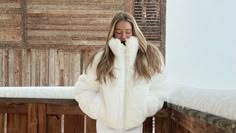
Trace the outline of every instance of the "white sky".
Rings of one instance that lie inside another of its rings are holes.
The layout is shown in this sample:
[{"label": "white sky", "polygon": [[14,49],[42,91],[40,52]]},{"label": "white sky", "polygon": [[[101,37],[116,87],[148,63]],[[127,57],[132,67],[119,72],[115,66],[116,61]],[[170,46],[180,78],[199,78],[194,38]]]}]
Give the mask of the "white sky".
[{"label": "white sky", "polygon": [[167,72],[168,76],[171,81],[190,86],[203,88],[232,89],[236,89],[236,13],[236,0],[167,0],[167,9],[166,49],[166,58]]}]

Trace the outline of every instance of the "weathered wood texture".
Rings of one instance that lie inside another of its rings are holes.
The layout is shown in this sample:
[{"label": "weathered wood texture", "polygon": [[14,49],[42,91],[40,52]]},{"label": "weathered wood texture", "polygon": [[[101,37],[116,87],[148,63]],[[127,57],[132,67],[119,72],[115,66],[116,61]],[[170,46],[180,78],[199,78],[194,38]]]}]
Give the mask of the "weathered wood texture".
[{"label": "weathered wood texture", "polygon": [[1,86],[53,86],[57,85],[64,86],[73,85],[76,81],[76,80],[80,73],[80,60],[81,60],[79,52],[69,52],[64,50],[56,49],[30,49],[6,48],[4,49],[0,49],[0,64],[1,62],[0,68],[1,72],[0,73],[0,80]]},{"label": "weathered wood texture", "polygon": [[[80,133],[84,132],[91,133],[95,133],[96,131],[95,125],[95,121],[84,115],[77,104],[74,100],[65,100],[62,102],[60,102],[64,100],[46,100],[34,99],[32,103],[30,99],[10,99],[6,100],[4,99],[0,99],[0,113],[6,113],[11,114],[11,117],[8,117],[7,127],[7,133],[49,133],[60,132],[64,131],[66,133]],[[152,132],[152,123],[148,119],[144,124],[145,126],[144,133],[148,133]]]},{"label": "weathered wood texture", "polygon": [[168,107],[171,108],[170,116],[171,120],[171,124],[169,125],[173,126],[169,128],[172,130],[170,131],[174,133],[180,131],[178,130],[183,130],[184,132],[197,133],[236,133],[236,121],[231,120],[227,119],[217,116],[204,112],[199,111],[180,106],[179,106],[172,104],[168,104]]},{"label": "weathered wood texture", "polygon": [[[1,0],[0,3],[0,86],[61,86],[74,85],[77,78],[82,72],[85,64],[88,60],[90,55],[104,45],[109,27],[110,22],[115,13],[122,11],[126,11],[134,15],[134,5],[137,0],[98,0],[94,1],[80,0],[5,0]],[[5,131],[13,133],[23,133],[28,132],[32,133],[36,132],[35,126],[44,127],[39,129],[38,132],[43,133],[60,132],[61,123],[65,122],[64,132],[68,133],[83,129],[89,132],[95,132],[95,122],[81,115],[74,116],[74,114],[48,114],[44,112],[50,110],[50,106],[43,104],[34,103],[29,105],[19,104],[12,105],[7,106],[8,115],[0,114],[0,133]],[[159,46],[162,41],[159,37],[156,41],[149,41]],[[160,2],[158,0],[155,10],[159,14]],[[39,113],[41,118],[35,121]],[[86,125],[80,124],[86,120]],[[69,126],[77,125],[75,129]],[[165,26],[159,22],[158,25]],[[142,29],[148,37],[148,34]],[[1,127],[7,126],[6,129]],[[14,110],[18,107],[18,111]],[[3,122],[7,119],[7,123]],[[157,35],[160,36],[160,31]],[[150,1],[155,3],[157,1]]]},{"label": "weathered wood texture", "polygon": [[[33,102],[29,99],[4,99],[0,98],[0,114],[7,113],[12,115],[7,119],[7,133],[52,133],[56,132],[75,133],[87,132],[88,133],[95,132],[95,121],[90,119],[87,116],[86,118],[74,100],[66,100],[34,99]],[[233,127],[235,123],[231,123],[231,127],[228,123],[228,128],[223,130],[217,127],[217,125],[211,124],[206,119],[200,120],[202,119],[194,117],[190,114],[185,112],[180,112],[172,108],[168,107],[161,110],[155,116],[155,124],[151,122],[153,118],[149,118],[145,121],[144,126],[144,133],[151,133],[153,129],[151,128],[154,124],[156,133],[235,133],[235,127]],[[0,130],[3,132],[3,129]],[[191,113],[194,114],[194,112]]]}]

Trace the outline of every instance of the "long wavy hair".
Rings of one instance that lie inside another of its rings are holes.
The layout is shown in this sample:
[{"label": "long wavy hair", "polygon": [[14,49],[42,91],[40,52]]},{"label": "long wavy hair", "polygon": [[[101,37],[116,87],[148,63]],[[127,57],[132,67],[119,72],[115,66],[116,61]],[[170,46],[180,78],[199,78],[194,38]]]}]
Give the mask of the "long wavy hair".
[{"label": "long wavy hair", "polygon": [[[106,43],[103,49],[103,53],[100,60],[97,65],[96,71],[97,79],[100,83],[106,83],[107,78],[108,79],[112,80],[112,79],[116,78],[113,71],[114,69],[114,59],[115,57],[110,48],[108,44],[109,40],[113,37],[114,37],[114,33],[116,25],[118,22],[123,20],[128,22],[131,23],[133,36],[137,37],[139,43],[139,47],[135,61],[134,66],[134,77],[148,79],[146,80],[150,80],[152,76],[156,73],[160,73],[161,72],[161,68],[163,64],[163,58],[161,53],[158,48],[151,44],[147,44],[147,42],[144,36],[138,26],[133,16],[125,12],[120,12],[115,15],[111,22],[110,27],[107,38]],[[91,65],[93,61],[95,54],[91,59],[87,65],[86,70],[90,64]]]}]

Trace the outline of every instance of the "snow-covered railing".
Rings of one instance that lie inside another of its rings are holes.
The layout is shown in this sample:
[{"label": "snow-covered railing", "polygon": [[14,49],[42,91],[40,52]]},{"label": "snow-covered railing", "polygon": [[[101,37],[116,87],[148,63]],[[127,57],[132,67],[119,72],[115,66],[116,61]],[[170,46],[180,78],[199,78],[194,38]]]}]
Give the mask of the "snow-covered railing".
[{"label": "snow-covered railing", "polygon": [[[95,121],[89,118],[83,114],[74,98],[76,91],[73,86],[61,87],[56,86],[54,87],[0,87],[0,133],[48,133],[57,132],[64,133],[95,132]],[[155,117],[147,119],[144,124],[144,132],[171,133],[179,131],[188,131],[192,133],[209,133],[213,132],[232,133],[236,133],[236,119],[235,121],[236,109],[235,90],[217,90],[197,89],[185,87],[177,87],[171,91],[166,99],[167,101],[164,108],[155,115]]]}]

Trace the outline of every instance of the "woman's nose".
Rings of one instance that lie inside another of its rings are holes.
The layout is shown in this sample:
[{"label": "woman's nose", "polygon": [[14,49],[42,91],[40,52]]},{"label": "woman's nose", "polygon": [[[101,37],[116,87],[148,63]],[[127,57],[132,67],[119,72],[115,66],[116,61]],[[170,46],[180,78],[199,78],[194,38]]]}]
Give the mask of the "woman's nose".
[{"label": "woman's nose", "polygon": [[122,35],[122,39],[126,39],[127,38],[126,33],[123,33]]}]

